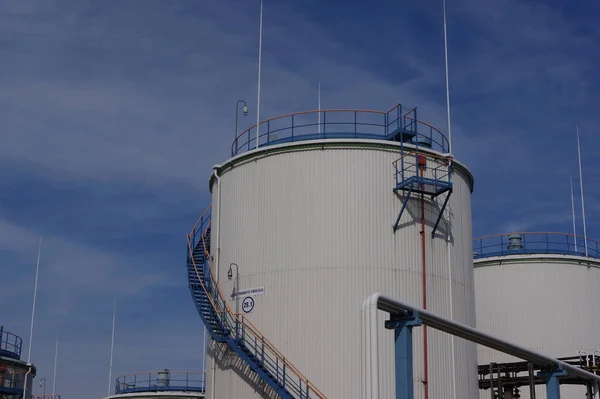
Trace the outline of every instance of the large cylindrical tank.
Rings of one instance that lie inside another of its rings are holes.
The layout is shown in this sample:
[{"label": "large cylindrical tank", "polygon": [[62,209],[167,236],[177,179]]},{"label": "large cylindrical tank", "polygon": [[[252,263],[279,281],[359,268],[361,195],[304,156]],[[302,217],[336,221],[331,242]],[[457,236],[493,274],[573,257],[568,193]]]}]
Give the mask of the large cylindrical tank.
[{"label": "large cylindrical tank", "polygon": [[[213,200],[211,248],[223,293],[246,292],[229,300],[229,307],[245,314],[275,347],[330,399],[359,398],[361,390],[361,305],[369,295],[377,291],[422,307],[422,261],[425,254],[427,309],[473,326],[475,314],[472,261],[471,206],[472,176],[466,168],[455,160],[452,165],[452,192],[433,239],[431,233],[447,194],[424,199],[425,220],[424,245],[422,241],[420,196],[413,193],[395,232],[393,227],[400,212],[406,193],[394,193],[396,178],[393,162],[400,157],[400,143],[394,140],[344,137],[340,132],[336,136],[316,135],[281,141],[281,134],[263,146],[237,155],[216,167],[210,182]],[[477,395],[476,346],[456,338],[453,357],[451,336],[428,328],[428,382],[430,398],[450,398],[455,385],[457,398],[472,398]],[[212,345],[207,366],[207,397],[224,398],[267,398],[259,378],[223,345]],[[384,398],[394,397],[395,388],[393,346],[393,332],[384,329],[385,314],[380,313],[380,395]],[[415,328],[414,363],[415,398],[424,398],[423,328]],[[441,153],[433,150],[431,140],[426,141],[427,148],[418,148],[427,158],[426,175],[431,177],[438,166],[445,164]],[[415,146],[403,143],[404,150],[410,152]],[[228,274],[230,263],[235,263],[232,272]],[[216,355],[216,372],[211,368]]]},{"label": "large cylindrical tank", "polygon": [[[584,238],[560,233],[513,233],[475,239],[474,244],[474,266],[477,318],[477,328],[484,331],[550,356],[560,358],[572,358],[573,362],[578,363],[580,355],[600,355],[600,275],[600,243],[587,239],[588,249],[586,257]],[[479,364],[518,362],[522,360],[478,345]],[[562,397],[568,399],[585,398],[586,387],[579,385],[561,385]],[[545,389],[543,384],[537,386],[537,397],[545,397]],[[528,387],[521,387],[521,398],[529,398]],[[490,398],[489,391],[482,391],[481,398]]]}]

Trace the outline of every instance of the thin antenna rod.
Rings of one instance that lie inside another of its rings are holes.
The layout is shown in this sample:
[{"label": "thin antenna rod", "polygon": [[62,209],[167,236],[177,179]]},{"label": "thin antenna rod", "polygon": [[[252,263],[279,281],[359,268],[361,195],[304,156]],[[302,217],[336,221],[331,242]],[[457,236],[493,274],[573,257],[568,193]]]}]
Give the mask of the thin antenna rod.
[{"label": "thin antenna rod", "polygon": [[260,11],[259,34],[259,48],[258,71],[257,98],[257,111],[256,134],[256,150],[259,146],[260,114],[260,107],[261,85],[261,75],[262,53],[262,37],[263,15],[263,0],[261,0],[260,5]]},{"label": "thin antenna rod", "polygon": [[443,25],[444,29],[444,34],[445,56],[445,65],[446,87],[446,93],[447,115],[448,142],[448,152],[451,153],[452,149],[451,125],[450,108],[449,80],[448,57],[447,33],[446,12],[446,0],[443,0],[443,9],[444,21]]},{"label": "thin antenna rod", "polygon": [[35,311],[36,305],[37,291],[39,271],[40,256],[41,250],[41,235],[39,241],[37,258],[36,267],[36,271],[34,289],[34,294],[32,312],[31,319],[30,334],[29,338],[28,361],[27,363],[31,363],[31,354],[33,337],[34,321]]},{"label": "thin antenna rod", "polygon": [[[452,149],[451,128],[450,96],[449,91],[449,79],[448,56],[447,33],[446,8],[446,0],[443,0],[443,20],[444,38],[445,60],[446,97],[447,115],[448,145],[448,153],[451,153]],[[448,278],[450,310],[450,317],[453,318],[453,294],[452,267],[449,236],[448,235],[447,244],[448,272],[449,272]],[[453,398],[456,399],[456,373],[454,365],[455,363],[455,345],[454,336],[452,336],[451,340],[452,360],[453,368],[452,380]],[[451,159],[449,162],[449,169],[451,164]]]},{"label": "thin antenna rod", "polygon": [[113,318],[112,323],[112,335],[111,342],[110,361],[109,368],[108,389],[108,396],[110,396],[111,387],[112,383],[112,369],[113,363],[114,343],[115,331],[116,309],[116,297],[114,300]]},{"label": "thin antenna rod", "polygon": [[570,178],[571,202],[572,212],[573,236],[574,234],[574,244],[575,252],[577,252],[577,245],[576,224],[575,213],[574,200],[573,185],[572,178],[572,174]]},{"label": "thin antenna rod", "polygon": [[55,394],[56,378],[57,365],[58,347],[58,343],[59,335],[58,330],[56,336],[55,354],[54,365],[53,380],[52,391],[53,399],[54,399]]},{"label": "thin antenna rod", "polygon": [[321,131],[321,89],[321,85],[319,80],[318,85],[318,127],[318,132],[320,135]]},{"label": "thin antenna rod", "polygon": [[585,255],[587,258],[588,254],[587,236],[586,225],[585,211],[584,202],[584,196],[583,185],[582,174],[581,157],[580,150],[579,131],[579,127],[577,124],[576,127],[577,136],[578,156],[580,181],[581,198],[582,206],[583,223],[584,235]]}]

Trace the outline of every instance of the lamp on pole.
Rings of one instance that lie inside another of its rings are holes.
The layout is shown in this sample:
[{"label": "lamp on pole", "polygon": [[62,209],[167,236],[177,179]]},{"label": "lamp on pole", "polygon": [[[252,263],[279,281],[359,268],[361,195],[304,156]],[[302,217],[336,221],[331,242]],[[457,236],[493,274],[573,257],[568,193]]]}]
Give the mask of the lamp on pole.
[{"label": "lamp on pole", "polygon": [[44,399],[45,399],[46,393],[46,378],[41,378],[40,381],[39,386],[42,387],[42,382],[43,384],[43,395]]},{"label": "lamp on pole", "polygon": [[236,103],[236,112],[235,125],[235,129],[234,142],[237,138],[238,128],[239,105],[241,103],[243,103],[244,104],[243,111],[244,116],[247,116],[248,112],[248,108],[246,102],[243,100],[238,100]]},{"label": "lamp on pole", "polygon": [[236,313],[236,314],[239,313],[238,306],[238,300],[239,294],[238,296],[239,286],[239,268],[237,264],[235,263],[231,263],[228,272],[228,279],[231,281],[233,277],[233,272],[232,267],[235,266],[236,270],[236,277],[234,285],[233,295],[235,295]]}]

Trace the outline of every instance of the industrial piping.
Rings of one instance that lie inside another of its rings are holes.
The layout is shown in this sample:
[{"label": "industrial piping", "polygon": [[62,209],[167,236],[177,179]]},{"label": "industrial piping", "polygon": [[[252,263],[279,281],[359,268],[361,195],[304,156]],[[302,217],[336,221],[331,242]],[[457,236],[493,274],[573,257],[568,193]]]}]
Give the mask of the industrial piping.
[{"label": "industrial piping", "polygon": [[363,362],[366,373],[362,376],[365,381],[364,399],[379,399],[378,346],[377,310],[381,310],[391,314],[399,314],[409,312],[416,312],[423,324],[444,332],[525,360],[544,366],[548,366],[565,371],[569,375],[587,380],[594,383],[595,396],[599,394],[600,376],[589,372],[564,362],[480,331],[464,324],[453,321],[379,293],[375,293],[365,300],[362,308],[364,325],[363,325],[365,341],[363,345],[365,349]]},{"label": "industrial piping", "polygon": [[[220,178],[217,172],[219,166],[217,165],[213,167],[213,175],[217,182],[218,207],[217,212],[217,219],[216,228],[217,226],[216,249],[215,253],[216,259],[215,263],[216,265],[216,272],[217,284],[219,276],[220,256],[220,218],[221,196],[221,183]],[[212,382],[211,399],[215,398],[216,371],[216,356],[213,355],[212,362],[212,367],[213,371],[212,376]],[[206,356],[206,353],[203,355]]]},{"label": "industrial piping", "polygon": [[[421,215],[421,229],[420,233],[421,237],[421,250],[422,272],[422,305],[424,309],[427,309],[427,286],[426,263],[426,249],[425,226],[425,201],[423,191],[420,195]],[[423,325],[423,380],[422,382],[424,386],[424,399],[429,399],[428,372],[428,346],[427,327]],[[426,158],[425,158],[417,154],[417,161],[421,178],[423,178],[424,172],[426,165]],[[421,190],[423,189],[423,185],[421,185]]]}]

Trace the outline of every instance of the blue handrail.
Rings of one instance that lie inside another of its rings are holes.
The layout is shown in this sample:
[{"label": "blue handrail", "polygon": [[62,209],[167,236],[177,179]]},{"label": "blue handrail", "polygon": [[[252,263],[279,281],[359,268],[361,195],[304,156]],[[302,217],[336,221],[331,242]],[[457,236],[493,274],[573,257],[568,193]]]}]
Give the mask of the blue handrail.
[{"label": "blue handrail", "polygon": [[190,290],[198,311],[213,340],[226,343],[233,350],[264,380],[284,399],[326,399],[325,395],[320,392],[286,357],[273,346],[244,315],[234,313],[230,310],[220,289],[212,273],[209,260],[211,212],[209,207],[198,220],[191,232],[187,235],[188,241],[188,276],[190,284]]},{"label": "blue handrail", "polygon": [[477,259],[501,256],[525,254],[554,254],[565,255],[586,256],[585,244],[587,241],[587,256],[593,258],[600,259],[600,242],[581,236],[570,234],[550,232],[517,232],[477,238],[473,240],[473,258]]},{"label": "blue handrail", "polygon": [[[425,146],[439,152],[445,153],[449,151],[448,140],[440,130],[415,118],[415,108],[407,108],[399,104],[388,111],[358,110],[346,109],[316,110],[294,113],[280,116],[260,122],[258,126],[258,147],[301,141],[321,139],[336,139],[346,138],[388,140],[397,141],[400,134],[405,142]],[[256,124],[237,136],[232,145],[231,154],[234,156],[257,148]]]},{"label": "blue handrail", "polygon": [[166,370],[163,372],[153,372],[137,373],[120,376],[116,379],[115,394],[120,394],[140,392],[175,391],[205,392],[205,374],[198,372],[183,372]]},{"label": "blue handrail", "polygon": [[26,372],[22,370],[14,370],[9,367],[0,367],[0,397],[7,395],[17,395],[22,393],[25,380]]},{"label": "blue handrail", "polygon": [[3,356],[13,358],[20,361],[21,350],[22,346],[22,339],[18,336],[10,332],[4,331],[3,326],[0,326],[0,356]]}]

